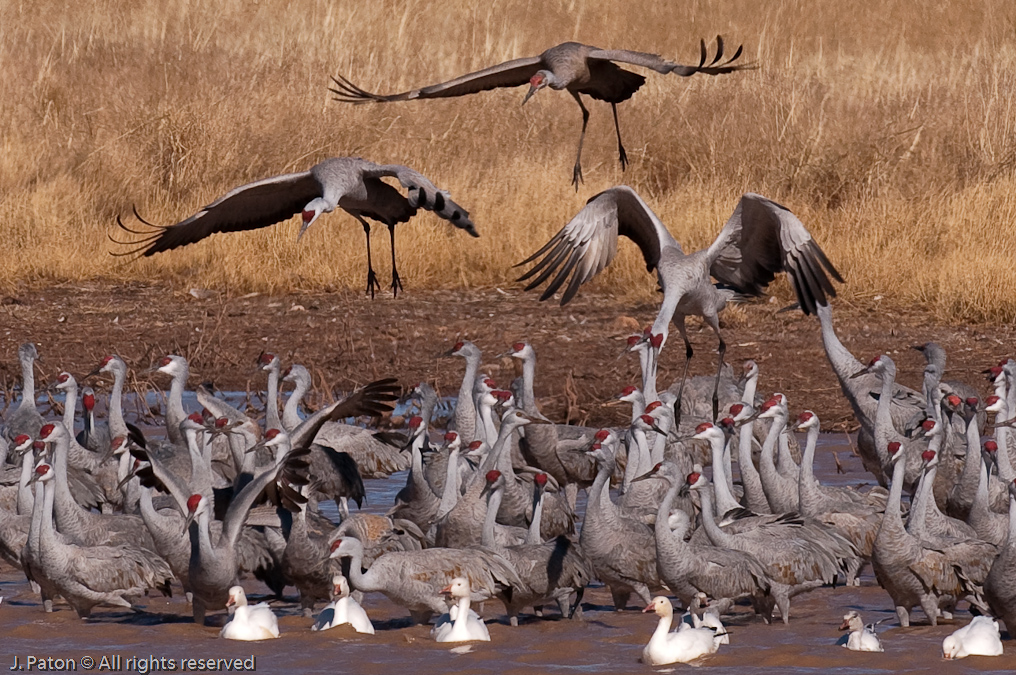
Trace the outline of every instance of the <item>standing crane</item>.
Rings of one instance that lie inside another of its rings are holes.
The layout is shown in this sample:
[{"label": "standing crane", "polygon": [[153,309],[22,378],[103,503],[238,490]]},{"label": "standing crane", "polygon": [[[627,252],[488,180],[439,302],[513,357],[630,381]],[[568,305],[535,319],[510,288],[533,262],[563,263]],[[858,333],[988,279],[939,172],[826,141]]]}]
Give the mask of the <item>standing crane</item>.
[{"label": "standing crane", "polygon": [[[270,177],[235,188],[186,219],[170,226],[159,226],[146,222],[134,211],[139,221],[151,229],[145,231],[128,228],[118,216],[117,223],[121,229],[143,238],[128,242],[111,239],[116,244],[135,247],[112,255],[141,255],[146,257],[193,243],[217,233],[250,230],[273,225],[301,212],[302,222],[298,240],[322,213],[328,213],[339,207],[351,215],[363,226],[367,239],[368,276],[367,291],[372,295],[381,288],[371,263],[369,218],[388,225],[392,255],[392,290],[395,295],[402,287],[395,263],[394,227],[411,219],[420,208],[429,210],[475,237],[479,236],[466,210],[450,199],[449,192],[439,189],[419,172],[402,165],[379,165],[357,157],[328,158],[305,171]],[[385,177],[396,178],[409,195],[404,197],[397,189],[383,181]]]},{"label": "standing crane", "polygon": [[616,105],[630,98],[645,83],[645,77],[619,67],[614,61],[651,69],[662,74],[673,73],[686,78],[695,74],[717,75],[752,68],[751,64],[732,65],[742,54],[741,45],[730,59],[720,64],[725,45],[718,35],[716,54],[708,65],[705,41],[700,42],[700,63],[696,66],[680,65],[655,54],[624,50],[606,50],[575,42],[566,42],[550,48],[539,55],[512,60],[455,78],[449,81],[391,95],[379,95],[364,90],[342,76],[333,77],[335,100],[352,103],[401,101],[417,99],[457,97],[498,88],[531,85],[523,101],[523,105],[538,91],[548,86],[556,90],[567,90],[579,106],[582,116],[582,127],[572,181],[576,188],[582,182],[581,155],[589,114],[581,98],[582,94],[611,103],[622,171],[627,167],[628,159],[621,139]]},{"label": "standing crane", "polygon": [[616,255],[619,236],[633,240],[642,252],[648,272],[656,271],[664,299],[648,337],[652,345],[652,372],[673,320],[686,346],[686,361],[674,408],[679,423],[683,389],[693,351],[685,327],[685,316],[700,315],[717,335],[719,359],[712,397],[713,420],[718,416],[718,387],[726,346],[719,328],[718,314],[735,295],[760,296],[778,272],[788,272],[802,311],[809,315],[837,294],[826,273],[842,283],[843,279],[798,218],[788,208],[757,194],[745,193],[711,247],[687,255],[653,211],[631,187],[621,185],[606,190],[591,198],[583,209],[542,248],[516,266],[537,262],[518,279],[524,281],[536,276],[526,287],[528,291],[553,278],[539,300],[550,298],[567,282],[560,304],[570,302],[582,284],[590,280],[609,265]]}]

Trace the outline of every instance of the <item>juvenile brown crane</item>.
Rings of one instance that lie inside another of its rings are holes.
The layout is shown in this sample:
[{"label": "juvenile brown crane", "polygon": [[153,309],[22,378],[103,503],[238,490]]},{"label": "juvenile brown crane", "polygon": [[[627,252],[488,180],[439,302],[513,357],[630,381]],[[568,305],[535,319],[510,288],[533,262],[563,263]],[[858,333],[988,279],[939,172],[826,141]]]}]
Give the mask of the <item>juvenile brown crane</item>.
[{"label": "juvenile brown crane", "polygon": [[567,42],[550,48],[539,55],[509,61],[458,77],[449,81],[391,95],[369,93],[342,76],[332,77],[335,87],[330,89],[339,101],[357,103],[372,101],[387,102],[417,99],[457,97],[497,88],[524,86],[527,82],[531,86],[523,101],[523,105],[538,91],[548,86],[556,90],[566,89],[579,105],[582,115],[582,127],[572,181],[576,188],[583,179],[580,160],[589,114],[579,95],[583,94],[611,103],[622,171],[626,168],[628,161],[620,134],[616,105],[629,99],[645,82],[644,76],[620,68],[615,61],[651,69],[662,74],[673,73],[685,77],[700,73],[710,75],[723,74],[754,67],[750,64],[731,65],[742,53],[741,45],[730,59],[720,64],[725,45],[718,35],[716,53],[712,61],[707,64],[707,52],[704,40],[700,44],[700,62],[697,66],[681,65],[654,54],[625,50],[606,50],[575,42]]},{"label": "juvenile brown crane", "polygon": [[[140,221],[152,229],[145,231],[131,230],[117,217],[118,225],[127,232],[143,237],[131,242],[122,242],[110,237],[117,244],[134,246],[133,250],[113,254],[149,256],[193,243],[217,233],[250,230],[273,225],[301,212],[302,222],[298,240],[322,213],[328,213],[339,207],[360,221],[366,235],[368,266],[367,291],[373,296],[380,286],[372,266],[370,248],[370,227],[365,217],[388,225],[391,243],[393,295],[402,288],[395,261],[394,229],[396,224],[406,222],[421,208],[429,210],[475,237],[479,236],[466,210],[451,200],[447,191],[440,190],[423,175],[404,165],[379,165],[357,157],[328,158],[306,171],[275,176],[237,187],[179,223],[169,226],[158,226],[148,223],[135,213]],[[405,197],[394,187],[382,181],[386,177],[396,178],[409,195]]]}]

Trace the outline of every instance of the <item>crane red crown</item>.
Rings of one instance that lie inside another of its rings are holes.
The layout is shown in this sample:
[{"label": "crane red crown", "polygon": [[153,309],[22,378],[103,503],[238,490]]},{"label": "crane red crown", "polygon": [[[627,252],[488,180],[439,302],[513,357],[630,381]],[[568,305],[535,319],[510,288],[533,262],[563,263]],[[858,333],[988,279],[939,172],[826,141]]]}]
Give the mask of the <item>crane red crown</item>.
[{"label": "crane red crown", "polygon": [[188,498],[187,503],[187,507],[189,512],[194,513],[197,509],[202,498],[201,494],[193,494]]}]

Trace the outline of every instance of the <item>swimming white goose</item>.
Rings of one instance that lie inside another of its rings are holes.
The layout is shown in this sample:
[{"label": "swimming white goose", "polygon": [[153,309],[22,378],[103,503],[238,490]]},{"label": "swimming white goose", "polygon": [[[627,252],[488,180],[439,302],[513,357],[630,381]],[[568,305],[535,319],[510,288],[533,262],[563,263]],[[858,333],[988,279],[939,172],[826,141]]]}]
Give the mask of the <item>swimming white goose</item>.
[{"label": "swimming white goose", "polygon": [[666,597],[656,596],[643,612],[654,611],[660,618],[658,625],[649,642],[643,650],[642,661],[650,665],[663,665],[675,663],[686,663],[717,651],[725,631],[721,634],[711,627],[692,628],[681,626],[677,632],[670,633],[673,617],[673,606]]},{"label": "swimming white goose", "polygon": [[842,646],[853,651],[880,652],[884,651],[880,641],[873,629],[875,624],[865,626],[858,611],[853,610],[844,615],[840,630],[851,630]]},{"label": "swimming white goose", "polygon": [[431,632],[436,642],[490,641],[489,633],[485,624],[475,612],[470,609],[470,589],[468,579],[461,577],[457,577],[446,587],[441,591],[457,599],[457,603],[447,614],[441,615]]},{"label": "swimming white goose", "polygon": [[256,641],[280,637],[277,619],[267,603],[263,602],[253,606],[248,605],[247,599],[243,588],[238,585],[230,588],[226,607],[235,607],[232,620],[223,626],[220,632],[220,637],[233,640],[248,641]]},{"label": "swimming white goose", "polygon": [[991,617],[982,615],[974,617],[970,623],[945,638],[943,642],[943,656],[947,659],[957,659],[972,655],[989,656],[1001,656],[1004,650],[1000,639],[998,622]]},{"label": "swimming white goose", "polygon": [[322,610],[311,630],[315,631],[323,631],[341,625],[349,625],[357,632],[361,633],[374,634],[375,630],[365,611],[350,594],[350,588],[345,576],[338,574],[333,577],[333,589],[334,600]]}]

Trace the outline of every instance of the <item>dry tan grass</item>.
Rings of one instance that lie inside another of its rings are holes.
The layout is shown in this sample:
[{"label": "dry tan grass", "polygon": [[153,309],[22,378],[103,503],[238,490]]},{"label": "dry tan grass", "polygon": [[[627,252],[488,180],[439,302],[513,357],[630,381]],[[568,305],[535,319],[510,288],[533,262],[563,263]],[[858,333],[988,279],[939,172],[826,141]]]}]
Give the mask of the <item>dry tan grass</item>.
[{"label": "dry tan grass", "polygon": [[[513,263],[539,246],[597,191],[623,181],[636,187],[688,248],[707,244],[744,190],[761,191],[796,210],[849,281],[843,297],[858,303],[917,304],[938,318],[1004,321],[1016,319],[1014,247],[1016,236],[1016,6],[1009,0],[928,3],[893,0],[695,2],[575,0],[552,3],[385,0],[340,3],[163,0],[159,2],[7,3],[0,5],[0,227],[0,285],[89,278],[169,280],[174,283],[259,291],[362,285],[365,265],[360,226],[340,213],[325,217],[296,245],[296,221],[255,233],[220,236],[198,245],[129,265],[110,257],[106,234],[133,203],[153,222],[173,223],[233,186],[267,175],[301,169],[329,155],[358,154],[380,162],[404,162],[429,175],[471,211],[483,238],[475,241],[426,214],[400,230],[400,264],[406,287],[511,284]],[[648,76],[647,85],[619,110],[632,165],[624,175],[618,167],[608,106],[594,102],[584,161],[587,184],[576,194],[568,183],[580,118],[570,97],[547,90],[522,109],[522,90],[503,90],[455,100],[352,107],[329,101],[327,75],[341,72],[367,88],[387,92],[428,83],[570,40],[657,52],[685,62],[697,58],[697,40],[721,33],[761,69],[717,78]],[[636,280],[633,296],[648,297],[655,287],[631,246],[596,287],[608,290]],[[377,227],[377,268],[387,279],[386,232]]]}]

